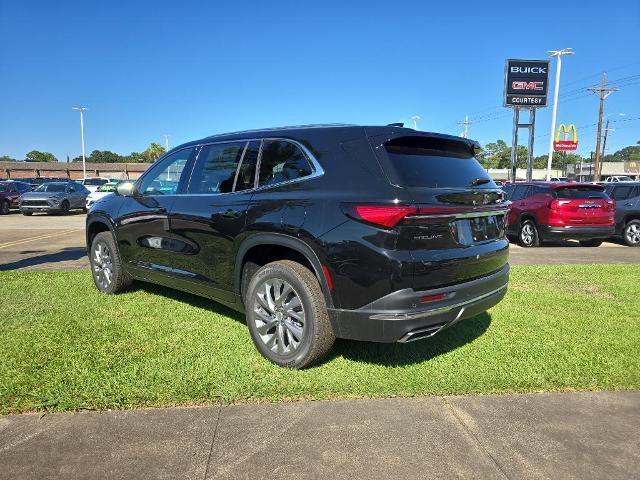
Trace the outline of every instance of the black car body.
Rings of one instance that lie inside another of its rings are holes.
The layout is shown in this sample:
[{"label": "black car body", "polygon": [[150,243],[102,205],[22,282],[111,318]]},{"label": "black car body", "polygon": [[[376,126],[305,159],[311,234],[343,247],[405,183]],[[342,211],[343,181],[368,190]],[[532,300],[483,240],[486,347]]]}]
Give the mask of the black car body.
[{"label": "black car body", "polygon": [[84,186],[72,181],[67,181],[63,182],[52,182],[44,183],[31,192],[26,193],[20,197],[19,204],[20,211],[24,215],[30,215],[37,212],[54,213],[59,213],[63,214],[75,209],[85,209],[85,200],[89,192]]},{"label": "black car body", "polygon": [[13,181],[10,180],[6,181],[0,181],[0,214],[8,214],[11,209],[18,208],[19,197],[23,194],[31,191],[31,186],[30,184],[18,181]]},{"label": "black car body", "polygon": [[629,246],[640,246],[640,182],[620,182],[614,183],[606,184],[605,188],[610,197],[616,201],[615,230],[616,236],[621,238]]},{"label": "black car body", "polygon": [[[95,236],[107,231],[113,237],[126,277],[154,282],[207,297],[244,312],[247,292],[256,269],[279,260],[296,261],[317,278],[334,337],[381,342],[403,342],[428,337],[460,320],[487,310],[504,296],[508,281],[508,242],[503,229],[507,205],[500,190],[473,157],[478,144],[458,137],[415,131],[407,128],[334,125],[298,127],[233,133],[206,138],[176,147],[155,163],[136,183],[131,193],[112,195],[95,204],[87,217],[87,246],[95,249]],[[105,268],[106,262],[95,261],[93,274]]]}]

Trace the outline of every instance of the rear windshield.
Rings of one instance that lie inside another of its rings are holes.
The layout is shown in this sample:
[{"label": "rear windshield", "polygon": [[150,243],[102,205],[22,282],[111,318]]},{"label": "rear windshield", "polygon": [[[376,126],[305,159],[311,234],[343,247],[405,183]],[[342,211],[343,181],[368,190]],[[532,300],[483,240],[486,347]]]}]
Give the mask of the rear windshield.
[{"label": "rear windshield", "polygon": [[590,187],[586,186],[584,187],[573,187],[559,188],[555,190],[556,197],[566,199],[587,199],[591,198],[600,199],[609,199],[608,195],[605,193],[603,189],[596,187]]},{"label": "rear windshield", "polygon": [[430,138],[426,137],[402,137],[385,143],[384,147],[388,161],[389,175],[393,182],[400,186],[415,187],[450,188],[497,188],[492,179],[473,156],[469,146],[465,142]]},{"label": "rear windshield", "polygon": [[92,186],[99,186],[103,185],[109,181],[105,179],[93,178],[95,179],[87,179],[83,181],[84,186],[85,185]]}]

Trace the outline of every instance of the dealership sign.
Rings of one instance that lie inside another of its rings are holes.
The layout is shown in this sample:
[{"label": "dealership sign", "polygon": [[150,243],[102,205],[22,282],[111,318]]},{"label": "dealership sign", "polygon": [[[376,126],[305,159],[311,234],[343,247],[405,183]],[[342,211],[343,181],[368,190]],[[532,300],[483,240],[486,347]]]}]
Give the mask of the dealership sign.
[{"label": "dealership sign", "polygon": [[[578,138],[576,128],[574,124],[567,125],[561,123],[556,132],[554,144],[554,151],[576,151],[578,143]],[[568,138],[571,133],[571,139]]]},{"label": "dealership sign", "polygon": [[506,63],[504,95],[504,106],[527,107],[526,108],[547,106],[548,75],[549,71],[549,61],[545,60],[522,60],[508,59]]}]

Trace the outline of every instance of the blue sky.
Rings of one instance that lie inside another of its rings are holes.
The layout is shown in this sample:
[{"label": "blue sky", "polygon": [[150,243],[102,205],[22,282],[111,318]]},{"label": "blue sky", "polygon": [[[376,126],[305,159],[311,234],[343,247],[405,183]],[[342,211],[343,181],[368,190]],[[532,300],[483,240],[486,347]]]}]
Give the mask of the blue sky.
[{"label": "blue sky", "polygon": [[[0,153],[22,158],[31,149],[53,152],[60,160],[80,154],[79,119],[72,107],[81,104],[90,108],[86,115],[86,150],[107,149],[123,154],[144,149],[152,141],[164,143],[163,134],[170,134],[171,146],[213,133],[253,128],[312,123],[339,122],[363,124],[410,123],[409,116],[419,114],[421,130],[459,134],[465,113],[474,121],[469,136],[485,143],[510,136],[512,112],[501,107],[505,58],[545,58],[546,50],[572,47],[577,54],[563,62],[558,121],[579,126],[580,151],[587,152],[595,143],[598,102],[596,96],[579,89],[598,82],[602,70],[622,87],[607,99],[606,112],[614,122],[608,152],[640,141],[640,1],[620,0],[615,2],[565,1],[531,3],[474,1],[442,2],[412,1],[348,1],[120,2],[0,0]],[[551,108],[539,109],[535,155],[547,153]]]}]

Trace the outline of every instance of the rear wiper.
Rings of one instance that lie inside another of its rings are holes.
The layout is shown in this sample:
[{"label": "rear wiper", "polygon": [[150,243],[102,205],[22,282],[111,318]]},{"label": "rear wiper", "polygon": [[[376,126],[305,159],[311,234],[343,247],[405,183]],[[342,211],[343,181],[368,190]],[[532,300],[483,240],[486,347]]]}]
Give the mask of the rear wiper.
[{"label": "rear wiper", "polygon": [[485,184],[490,182],[491,180],[492,179],[484,178],[476,178],[471,182],[470,186],[477,186]]}]

